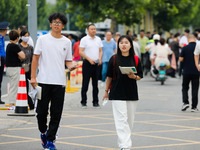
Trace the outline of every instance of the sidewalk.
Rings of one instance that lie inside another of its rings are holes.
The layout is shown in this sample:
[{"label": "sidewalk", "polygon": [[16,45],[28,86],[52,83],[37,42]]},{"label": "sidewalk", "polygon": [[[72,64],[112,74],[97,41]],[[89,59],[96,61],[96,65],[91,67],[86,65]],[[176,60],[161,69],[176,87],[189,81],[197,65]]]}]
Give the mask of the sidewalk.
[{"label": "sidewalk", "polygon": [[[200,121],[199,112],[191,113],[189,108],[185,113],[181,111],[182,102],[181,101],[181,80],[170,78],[167,80],[165,85],[161,86],[159,82],[155,82],[151,77],[146,77],[138,83],[140,100],[138,104],[132,139],[133,141],[133,149],[146,150],[199,150],[200,144],[200,126],[199,128]],[[80,91],[73,93],[67,93],[61,124],[61,127],[59,131],[59,138],[56,143],[57,150],[101,150],[99,149],[110,150],[119,149],[117,146],[117,138],[112,113],[111,102],[108,102],[108,104],[100,109],[94,109],[92,106],[92,90],[90,85],[88,93],[88,109],[81,109],[79,104],[81,99],[80,95]],[[0,149],[12,150],[14,149],[18,150],[22,149],[35,150],[42,150],[39,137],[40,134],[37,128],[36,117],[7,117],[7,111],[3,110],[0,110]],[[99,99],[101,100],[104,93],[104,88],[99,86]]]}]

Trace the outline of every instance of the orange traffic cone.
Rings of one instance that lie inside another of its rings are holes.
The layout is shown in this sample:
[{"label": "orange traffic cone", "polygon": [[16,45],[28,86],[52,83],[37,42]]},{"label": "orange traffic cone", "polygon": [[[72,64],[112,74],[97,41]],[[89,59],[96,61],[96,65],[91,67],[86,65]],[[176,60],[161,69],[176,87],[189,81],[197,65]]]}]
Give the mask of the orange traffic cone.
[{"label": "orange traffic cone", "polygon": [[28,111],[27,93],[26,87],[25,72],[24,68],[21,69],[21,70],[19,83],[17,96],[15,109],[15,113],[9,113],[8,116],[33,116],[36,114],[29,114]]}]

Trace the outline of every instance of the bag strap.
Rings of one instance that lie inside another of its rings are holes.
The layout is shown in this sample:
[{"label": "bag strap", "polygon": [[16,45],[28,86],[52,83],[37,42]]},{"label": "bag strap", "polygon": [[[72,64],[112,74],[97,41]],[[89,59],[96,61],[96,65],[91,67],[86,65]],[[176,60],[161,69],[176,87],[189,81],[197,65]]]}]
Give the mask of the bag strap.
[{"label": "bag strap", "polygon": [[139,59],[140,58],[136,55],[134,55],[136,65],[136,69],[138,67]]},{"label": "bag strap", "polygon": [[115,56],[117,55],[114,55],[113,58],[113,79],[114,81],[115,73]]}]

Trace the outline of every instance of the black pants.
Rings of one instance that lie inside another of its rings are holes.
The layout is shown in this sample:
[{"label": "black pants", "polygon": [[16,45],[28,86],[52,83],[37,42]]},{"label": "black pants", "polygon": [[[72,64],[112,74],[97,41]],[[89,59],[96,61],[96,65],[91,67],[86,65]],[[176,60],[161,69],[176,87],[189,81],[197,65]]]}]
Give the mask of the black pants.
[{"label": "black pants", "polygon": [[182,90],[183,103],[185,104],[189,104],[188,97],[189,84],[191,81],[192,89],[192,108],[196,108],[198,103],[198,97],[199,81],[199,75],[183,75]]},{"label": "black pants", "polygon": [[82,99],[81,102],[82,104],[86,104],[87,102],[87,94],[90,78],[91,76],[92,78],[93,94],[93,104],[98,103],[98,91],[99,93],[98,86],[98,64],[92,65],[88,62],[90,61],[84,60],[83,63],[82,71],[83,77],[82,87],[81,91],[81,95]]},{"label": "black pants", "polygon": [[1,100],[1,86],[4,72],[5,58],[3,57],[0,58],[1,60],[0,73],[0,102]]},{"label": "black pants", "polygon": [[[56,135],[59,125],[61,118],[63,108],[65,91],[65,87],[61,85],[57,85],[41,84],[37,84],[42,87],[42,96],[41,100],[38,100],[38,103],[36,111],[37,113],[38,127],[41,133],[45,133],[47,129],[48,128],[47,136],[47,140],[53,142],[55,139]],[[50,120],[49,125],[47,128],[47,118],[49,106],[49,102],[51,101],[50,112]]]}]

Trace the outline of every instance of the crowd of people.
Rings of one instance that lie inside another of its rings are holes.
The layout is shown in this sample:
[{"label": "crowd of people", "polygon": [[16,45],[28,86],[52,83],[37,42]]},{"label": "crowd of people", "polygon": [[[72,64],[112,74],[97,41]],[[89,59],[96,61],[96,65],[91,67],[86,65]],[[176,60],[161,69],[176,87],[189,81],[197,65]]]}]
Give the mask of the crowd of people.
[{"label": "crowd of people", "polygon": [[[87,35],[82,35],[76,42],[71,34],[67,38],[60,33],[68,21],[66,16],[60,13],[54,13],[48,18],[52,32],[38,38],[35,46],[26,26],[19,26],[18,31],[14,29],[9,32],[10,41],[5,52],[4,37],[8,30],[9,22],[4,22],[0,23],[0,54],[1,58],[0,73],[0,86],[2,81],[4,65],[5,63],[8,71],[6,72],[10,79],[9,104],[9,109],[15,109],[15,104],[21,68],[24,68],[28,91],[29,87],[28,80],[29,80],[34,89],[38,84],[42,89],[42,95],[40,100],[38,101],[36,111],[37,115],[38,127],[42,143],[42,147],[52,150],[56,149],[54,143],[61,119],[65,96],[65,67],[67,66],[71,72],[76,67],[72,65],[72,61],[83,60],[82,71],[83,79],[81,93],[81,99],[80,103],[82,108],[87,109],[87,94],[90,78],[92,78],[92,102],[94,108],[100,108],[99,101],[99,95],[98,80],[100,79],[105,90],[103,100],[108,99],[112,101],[113,115],[118,138],[118,145],[121,150],[129,150],[132,145],[131,136],[137,104],[139,99],[138,94],[137,81],[143,79],[143,71],[146,76],[149,71],[153,77],[158,73],[160,62],[164,63],[168,74],[174,77],[180,78],[181,74],[183,75],[182,82],[182,95],[183,105],[181,110],[185,111],[190,107],[188,97],[189,83],[192,82],[192,97],[191,112],[198,111],[197,107],[198,103],[199,76],[200,68],[199,64],[200,44],[198,41],[200,37],[200,31],[197,29],[194,34],[190,34],[190,30],[186,29],[182,37],[180,33],[172,34],[166,41],[163,37],[162,33],[153,32],[152,34],[141,29],[139,35],[133,34],[128,30],[126,35],[121,35],[118,31],[114,35],[109,31],[105,31],[105,39],[102,41],[96,34],[96,28],[94,24],[89,24],[87,28]],[[119,67],[131,67],[136,69],[136,72],[130,72],[126,74],[122,73]],[[29,108],[34,109],[34,103],[27,93]],[[47,119],[50,101],[51,101],[50,112],[50,121],[47,126]],[[0,105],[4,103],[0,98]]]}]

